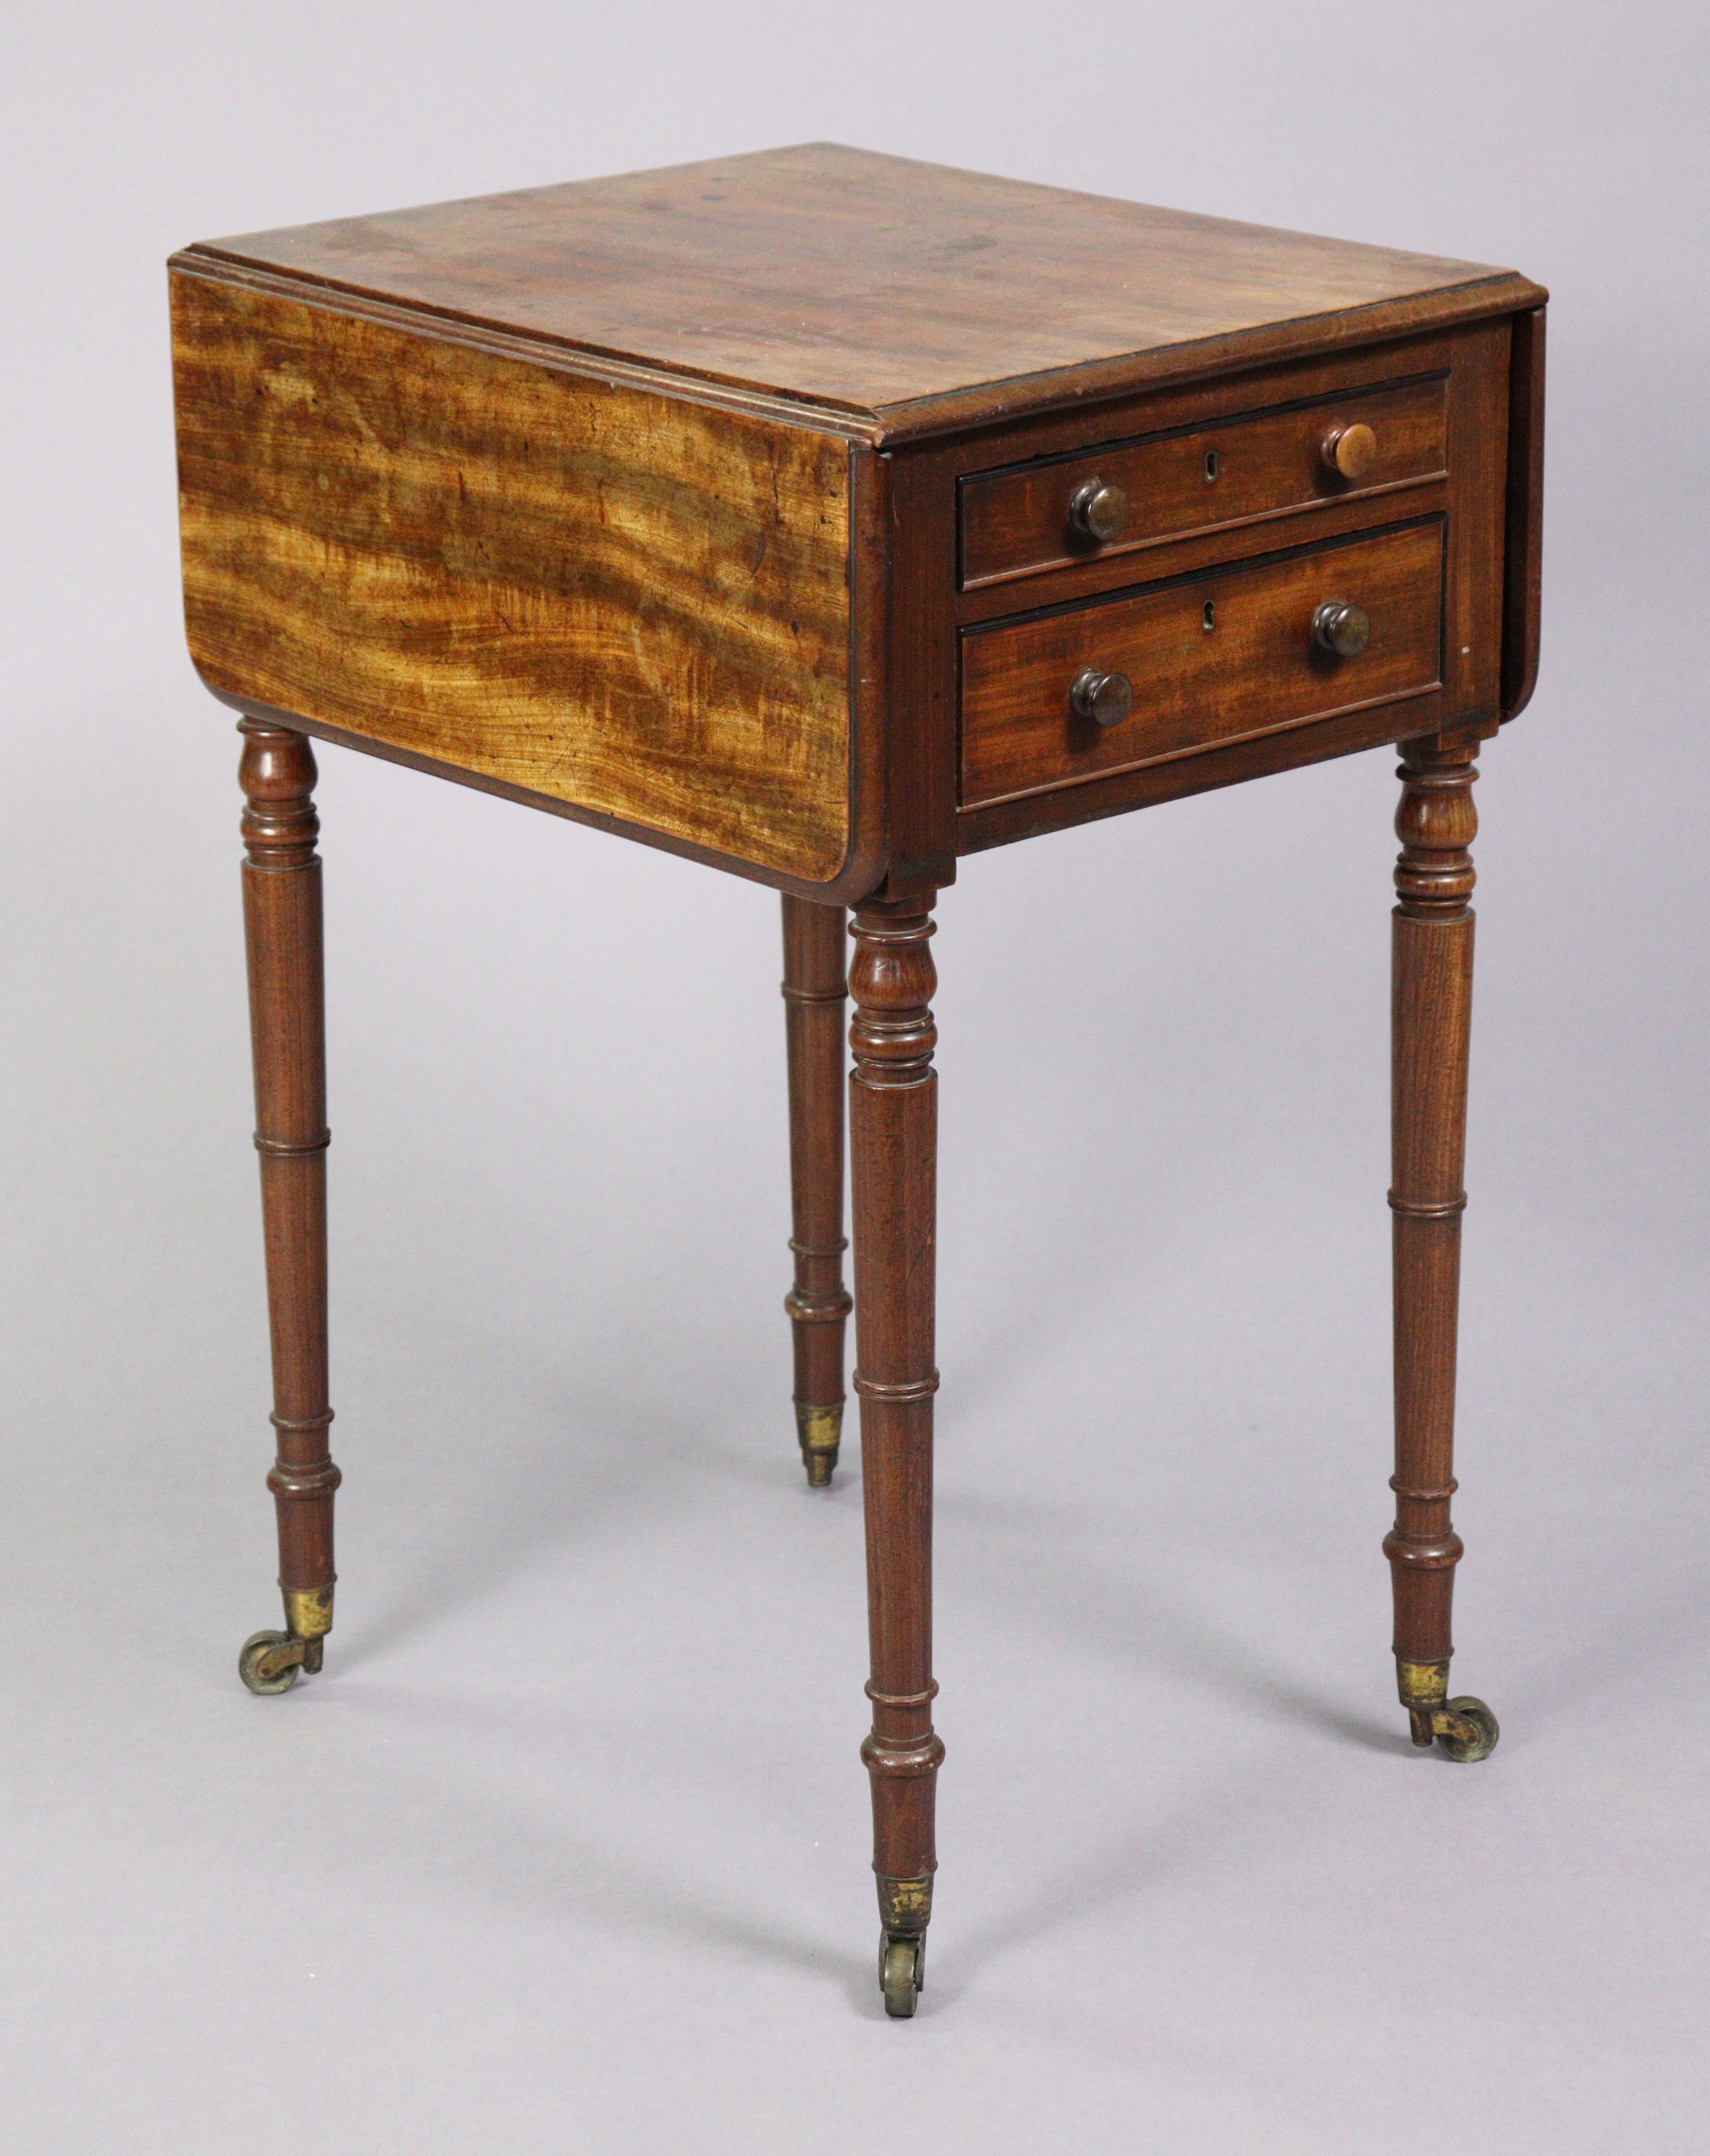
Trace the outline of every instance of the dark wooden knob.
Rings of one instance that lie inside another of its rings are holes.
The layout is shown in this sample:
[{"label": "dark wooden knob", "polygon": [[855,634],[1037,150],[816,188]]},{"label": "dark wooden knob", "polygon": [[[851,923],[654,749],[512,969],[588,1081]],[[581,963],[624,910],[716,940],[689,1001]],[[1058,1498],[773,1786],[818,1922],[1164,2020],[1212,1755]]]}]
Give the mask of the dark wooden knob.
[{"label": "dark wooden knob", "polygon": [[1355,656],[1366,648],[1371,634],[1369,615],[1358,605],[1341,599],[1322,602],[1315,611],[1312,624],[1313,640],[1322,648],[1343,658]]},{"label": "dark wooden knob", "polygon": [[1127,716],[1132,706],[1132,685],[1127,676],[1119,671],[1108,672],[1089,667],[1080,672],[1071,686],[1070,695],[1071,706],[1078,715],[1105,726],[1115,726]]},{"label": "dark wooden knob", "polygon": [[1369,474],[1377,457],[1377,441],[1373,429],[1362,422],[1343,427],[1334,427],[1324,436],[1320,450],[1325,466],[1343,478],[1357,481]]},{"label": "dark wooden knob", "polygon": [[1077,488],[1070,500],[1070,521],[1076,529],[1103,543],[1115,539],[1125,530],[1129,516],[1129,501],[1125,490],[1118,485],[1107,484],[1095,477]]}]

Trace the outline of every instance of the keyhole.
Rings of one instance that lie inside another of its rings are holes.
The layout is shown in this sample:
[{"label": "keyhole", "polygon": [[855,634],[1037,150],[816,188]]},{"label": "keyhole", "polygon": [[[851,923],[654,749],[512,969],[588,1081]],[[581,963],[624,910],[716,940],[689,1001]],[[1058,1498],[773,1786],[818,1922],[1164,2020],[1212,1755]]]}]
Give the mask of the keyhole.
[{"label": "keyhole", "polygon": [[1220,467],[1220,454],[1214,448],[1204,452],[1204,479],[1208,484],[1214,482],[1218,478]]},{"label": "keyhole", "polygon": [[1208,632],[1214,631],[1216,627],[1214,602],[1208,599],[1204,604],[1202,613],[1202,628]]}]

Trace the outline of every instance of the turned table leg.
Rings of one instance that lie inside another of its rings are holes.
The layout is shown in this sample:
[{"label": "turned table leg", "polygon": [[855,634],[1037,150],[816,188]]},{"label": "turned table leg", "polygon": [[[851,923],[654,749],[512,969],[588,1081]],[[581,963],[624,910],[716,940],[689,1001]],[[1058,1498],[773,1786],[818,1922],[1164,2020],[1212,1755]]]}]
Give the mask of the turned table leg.
[{"label": "turned table leg", "polygon": [[850,1108],[857,1359],[867,1558],[872,1728],[861,1752],[870,1774],[881,1933],[880,1978],[887,2013],[910,2016],[923,1981],[923,1954],[936,1866],[933,1826],[936,1772],[944,1753],[931,1720],[931,1564],[932,1471],[937,1101],[932,1059],[936,1037],[929,1002],[937,981],[927,940],[934,931],[926,898],[859,906],[853,924]]},{"label": "turned table leg", "polygon": [[794,1404],[799,1444],[809,1486],[829,1486],[838,1458],[845,1399],[845,1322],[852,1304],[842,1279],[843,1227],[845,921],[844,909],[784,896],[782,901],[789,1112],[794,1285],[784,1304],[792,1322],[794,1356]]},{"label": "turned table leg", "polygon": [[1485,1758],[1498,1738],[1497,1720],[1480,1700],[1447,1697],[1454,1568],[1463,1549],[1451,1522],[1461,1226],[1474,928],[1471,843],[1477,829],[1471,749],[1430,738],[1403,747],[1393,944],[1393,1190],[1396,1520],[1384,1547],[1392,1565],[1399,1691],[1416,1746],[1439,1740],[1452,1758]]},{"label": "turned table leg", "polygon": [[317,773],[309,740],[295,732],[245,719],[239,778],[247,801],[241,829],[248,852],[242,870],[273,1375],[277,1460],[267,1481],[275,1497],[285,1631],[257,1633],[244,1646],[239,1674],[253,1691],[273,1694],[290,1688],[300,1670],[319,1671],[333,1609],[333,1495],[341,1478],[328,1455],[327,1289],[325,1155],[331,1135],[326,1128],[321,890],[312,793]]}]

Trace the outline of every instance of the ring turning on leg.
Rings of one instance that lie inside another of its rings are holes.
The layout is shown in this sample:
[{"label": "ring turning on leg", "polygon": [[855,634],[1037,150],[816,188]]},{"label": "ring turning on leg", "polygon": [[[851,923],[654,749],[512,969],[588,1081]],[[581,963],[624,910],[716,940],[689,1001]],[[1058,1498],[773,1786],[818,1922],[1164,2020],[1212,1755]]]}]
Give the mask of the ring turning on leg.
[{"label": "ring turning on leg", "polygon": [[933,1398],[936,1121],[935,1031],[929,1004],[936,978],[927,940],[933,932],[927,900],[865,903],[855,915],[850,1090],[857,1353],[868,1572],[872,1727],[861,1751],[870,1777],[881,1930],[880,1983],[888,2015],[911,2016],[921,1987],[936,1858],[934,1832],[935,1776],[944,1752],[931,1721],[931,1560]]},{"label": "ring turning on leg", "polygon": [[1468,747],[1434,737],[1403,747],[1393,937],[1392,1192],[1394,1309],[1395,1522],[1383,1546],[1392,1566],[1399,1692],[1417,1747],[1440,1742],[1450,1758],[1467,1761],[1485,1758],[1497,1741],[1497,1722],[1481,1701],[1447,1697],[1454,1568],[1463,1552],[1451,1519],[1459,1268],[1474,926],[1470,899],[1475,879],[1469,849],[1478,824],[1471,792],[1476,774]]},{"label": "ring turning on leg", "polygon": [[267,1481],[275,1500],[285,1632],[254,1635],[240,1654],[239,1673],[253,1691],[272,1693],[289,1689],[300,1671],[319,1671],[333,1613],[333,1502],[341,1473],[329,1456],[326,1318],[326,1116],[321,875],[312,793],[317,772],[306,737],[255,720],[244,720],[240,781],[247,798],[242,828],[248,853],[242,870],[274,1387],[276,1459]]},{"label": "ring turning on leg", "polygon": [[846,1320],[852,1306],[842,1279],[843,1229],[845,940],[844,909],[784,896],[782,900],[789,1111],[794,1283],[784,1305],[792,1322],[795,1372],[794,1403],[799,1441],[809,1486],[829,1486],[839,1455],[843,1414]]}]

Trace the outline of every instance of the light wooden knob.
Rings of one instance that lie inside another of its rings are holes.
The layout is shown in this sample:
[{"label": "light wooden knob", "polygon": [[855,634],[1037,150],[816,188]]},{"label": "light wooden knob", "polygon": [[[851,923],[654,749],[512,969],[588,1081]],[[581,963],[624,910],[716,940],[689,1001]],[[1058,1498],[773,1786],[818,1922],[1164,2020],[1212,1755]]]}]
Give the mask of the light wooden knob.
[{"label": "light wooden knob", "polygon": [[1324,465],[1343,478],[1356,481],[1366,476],[1375,462],[1378,445],[1373,429],[1361,422],[1348,426],[1333,428],[1324,438],[1320,449]]},{"label": "light wooden knob", "polygon": [[1081,671],[1071,685],[1069,699],[1076,713],[1103,726],[1115,726],[1127,716],[1132,706],[1132,685],[1128,677],[1118,671],[1105,671],[1090,667]]},{"label": "light wooden knob", "polygon": [[1095,477],[1076,489],[1070,500],[1070,521],[1075,528],[1102,543],[1120,537],[1128,521],[1130,506],[1126,491],[1117,485],[1107,484]]}]

